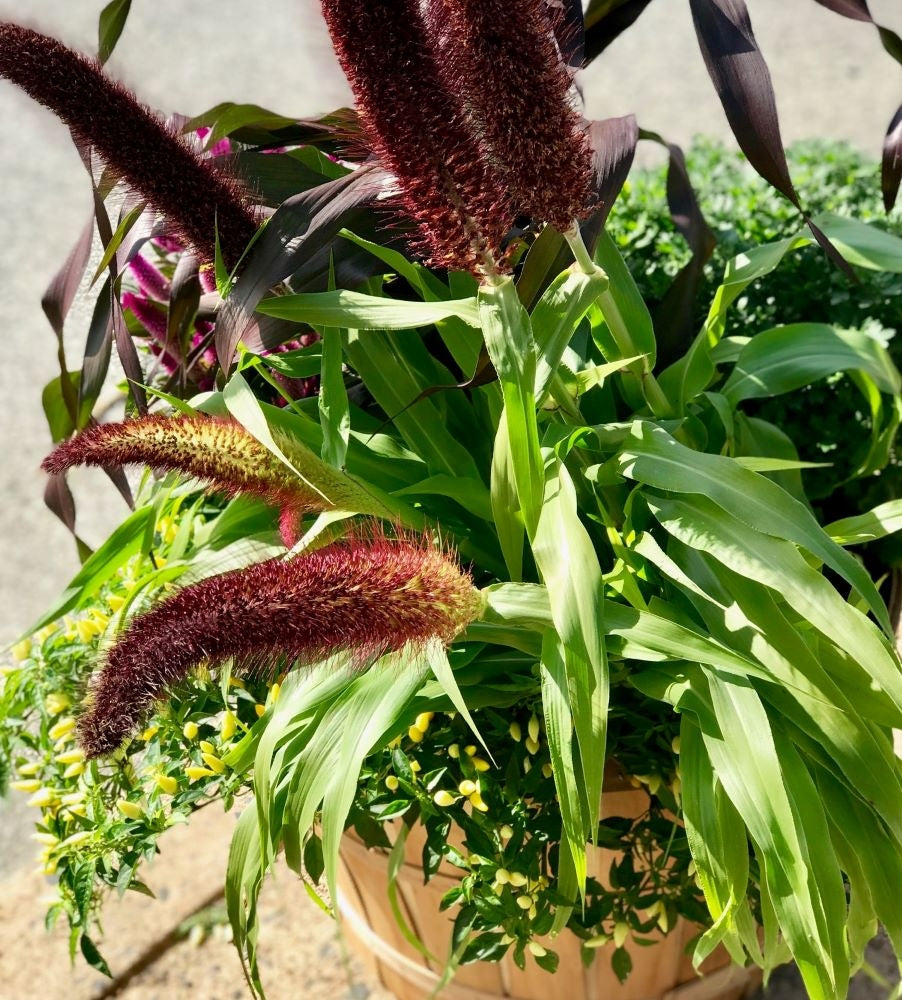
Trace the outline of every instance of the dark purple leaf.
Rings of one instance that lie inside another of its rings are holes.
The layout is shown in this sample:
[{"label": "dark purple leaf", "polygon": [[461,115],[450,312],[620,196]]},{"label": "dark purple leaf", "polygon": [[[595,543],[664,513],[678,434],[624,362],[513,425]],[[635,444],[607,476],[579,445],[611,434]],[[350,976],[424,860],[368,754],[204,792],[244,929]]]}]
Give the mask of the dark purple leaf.
[{"label": "dark purple leaf", "polygon": [[868,7],[867,0],[814,0],[819,4],[834,12],[851,19],[872,24],[877,28],[883,47],[894,58],[902,64],[902,38],[894,31],[878,24],[874,20]]},{"label": "dark purple leaf", "polygon": [[115,293],[111,291],[111,310],[113,330],[118,354],[125,374],[129,382],[129,390],[139,414],[144,416],[148,411],[147,397],[144,387],[144,376],[134,342],[124,320],[121,305]]},{"label": "dark purple leaf", "polygon": [[591,61],[607,48],[620,34],[631,26],[645,10],[652,0],[592,0],[585,14],[585,60]]},{"label": "dark purple leaf", "polygon": [[90,414],[102,388],[108,371],[112,348],[111,289],[111,282],[109,277],[104,284],[96,301],[87,337],[79,384],[79,411]]},{"label": "dark purple leaf", "polygon": [[591,122],[589,130],[589,137],[593,155],[593,171],[594,199],[598,207],[595,221],[599,230],[603,229],[611,209],[626,180],[633,161],[639,136],[639,130],[634,115]]},{"label": "dark purple leaf", "polygon": [[744,0],[690,0],[694,24],[703,56],[732,130],[743,152],[760,175],[799,208],[800,204],[790,176],[781,137],[773,88],[769,71],[755,40]]},{"label": "dark purple leaf", "polygon": [[58,338],[62,337],[64,322],[81,282],[90,256],[94,227],[93,216],[87,223],[60,270],[54,277],[44,294],[41,303],[44,312]]},{"label": "dark purple leaf", "polygon": [[774,93],[769,71],[754,36],[745,0],[689,0],[701,51],[732,130],[740,147],[756,171],[801,211],[815,238],[833,261],[854,280],[854,272],[822,232],[813,225],[805,214],[791,179],[781,137]]},{"label": "dark purple leaf", "polygon": [[79,559],[83,562],[91,555],[92,549],[76,534],[76,515],[74,499],[69,489],[64,474],[50,476],[44,491],[44,503],[63,523],[74,537],[78,551]]},{"label": "dark purple leaf", "polygon": [[890,124],[884,141],[882,165],[882,187],[884,204],[887,214],[894,207],[902,179],[902,106],[900,106]]},{"label": "dark purple leaf", "polygon": [[253,314],[257,305],[269,290],[293,274],[298,268],[300,261],[331,243],[338,231],[348,225],[354,210],[374,202],[385,174],[377,168],[364,167],[339,179],[327,182],[290,198],[276,210],[253,247],[234,288],[220,310],[216,326],[216,351],[224,372],[229,370],[239,342],[249,340],[258,323]]},{"label": "dark purple leaf", "polygon": [[[570,67],[578,68],[582,65],[585,55],[585,42],[582,0],[561,0],[557,3],[545,1],[551,11],[557,42],[565,61]],[[554,6],[558,9],[555,15]]]},{"label": "dark purple leaf", "polygon": [[692,257],[676,276],[654,312],[654,321],[659,350],[658,359],[666,364],[680,356],[692,335],[696,300],[703,280],[704,268],[716,245],[716,238],[707,223],[699,206],[686,166],[684,155],[680,147],[663,139],[659,134],[642,130],[640,137],[657,142],[668,149],[669,163],[666,188],[670,213],[676,227],[687,242],[692,252]]},{"label": "dark purple leaf", "polygon": [[180,257],[171,281],[167,325],[167,347],[172,355],[184,359],[190,348],[190,343],[201,295],[201,287],[199,279],[199,265],[197,259],[185,252]]}]

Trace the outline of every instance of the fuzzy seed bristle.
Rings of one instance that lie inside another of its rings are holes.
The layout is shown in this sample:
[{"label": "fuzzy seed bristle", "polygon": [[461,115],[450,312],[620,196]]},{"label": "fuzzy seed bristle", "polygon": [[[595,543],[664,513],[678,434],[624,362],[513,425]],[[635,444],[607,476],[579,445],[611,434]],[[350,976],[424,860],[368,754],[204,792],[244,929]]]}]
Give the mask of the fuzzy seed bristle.
[{"label": "fuzzy seed bristle", "polygon": [[0,22],[0,74],[63,119],[79,146],[90,147],[171,225],[175,236],[202,260],[213,261],[217,227],[225,264],[233,267],[258,229],[252,207],[238,179],[198,156],[182,138],[142,104],[124,87],[107,76],[98,63],[79,54],[53,38],[11,22]]},{"label": "fuzzy seed bristle", "polygon": [[514,220],[505,188],[451,94],[441,86],[435,55],[426,42],[426,32],[418,0],[322,0],[322,8],[338,57],[353,91],[360,120],[372,150],[398,181],[404,210],[419,226],[422,249],[432,265],[482,274],[498,272],[501,242]]},{"label": "fuzzy seed bristle", "polygon": [[429,0],[428,26],[433,45],[440,56],[436,64],[447,91],[457,94],[509,189],[515,211],[565,230],[592,209],[592,155],[584,122],[568,101],[572,81],[555,42],[554,25],[542,0]]},{"label": "fuzzy seed bristle", "polygon": [[103,467],[143,463],[159,473],[174,471],[195,477],[205,482],[210,490],[231,497],[244,493],[255,496],[294,515],[295,523],[299,515],[309,511],[320,511],[341,506],[344,499],[338,474],[295,444],[286,444],[301,467],[306,463],[315,467],[312,474],[322,482],[324,474],[330,479],[321,493],[299,478],[272,453],[237,422],[201,416],[176,416],[151,415],[133,420],[90,427],[57,447],[42,463],[43,470],[54,476],[80,464]]},{"label": "fuzzy seed bristle", "polygon": [[113,753],[142,720],[153,704],[200,663],[212,668],[231,658],[239,669],[274,672],[291,663],[311,663],[341,651],[349,651],[360,667],[382,654],[435,640],[448,643],[480,613],[481,601],[469,578],[448,555],[425,541],[411,538],[389,539],[381,536],[369,539],[351,538],[284,560],[274,560],[205,580],[187,587],[132,621],[111,649],[89,695],[89,705],[77,728],[86,755],[92,758]]}]

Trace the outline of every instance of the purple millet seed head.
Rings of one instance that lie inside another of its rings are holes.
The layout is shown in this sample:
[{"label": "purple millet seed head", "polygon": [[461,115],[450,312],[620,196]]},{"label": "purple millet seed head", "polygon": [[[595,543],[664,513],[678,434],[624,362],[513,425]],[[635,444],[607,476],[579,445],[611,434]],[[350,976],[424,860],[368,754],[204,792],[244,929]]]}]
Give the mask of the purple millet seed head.
[{"label": "purple millet seed head", "polygon": [[442,87],[433,52],[429,46],[418,0],[322,0],[322,8],[338,57],[353,91],[359,118],[371,148],[397,180],[404,210],[418,225],[421,247],[431,265],[469,271],[477,275],[498,272],[501,243],[514,218],[501,177],[495,172],[475,132],[465,120],[455,99]]},{"label": "purple millet seed head", "polygon": [[457,95],[508,187],[515,211],[565,230],[592,209],[592,155],[584,123],[569,101],[571,80],[556,43],[547,4],[540,0],[430,0],[427,21],[432,42],[439,55],[435,65],[447,90]]},{"label": "purple millet seed head", "polygon": [[86,710],[77,727],[81,744],[90,759],[113,753],[172,685],[184,680],[199,664],[214,667],[231,658],[241,668],[274,674],[292,662],[308,664],[340,652],[350,652],[360,668],[382,654],[435,640],[449,644],[481,611],[481,597],[450,556],[421,539],[376,537],[368,539],[352,538],[283,561],[273,560],[206,580],[187,587],[131,622],[112,647],[91,689]]},{"label": "purple millet seed head", "polygon": [[203,260],[213,261],[217,225],[223,255],[228,266],[234,266],[258,228],[253,209],[238,179],[204,160],[172,129],[139,102],[127,89],[107,76],[98,63],[85,57],[52,38],[11,22],[0,22],[0,76],[8,79],[63,120],[80,146],[91,148],[143,198],[167,219],[179,241]]},{"label": "purple millet seed head", "polygon": [[51,474],[58,474],[78,465],[105,466],[143,464],[158,472],[176,471],[203,480],[210,490],[232,497],[242,494],[253,495],[283,510],[287,508],[298,514],[342,506],[341,483],[336,472],[293,442],[284,445],[295,465],[324,489],[320,493],[297,476],[237,422],[198,416],[172,417],[153,415],[124,422],[91,426],[57,447],[42,463],[43,470]]}]

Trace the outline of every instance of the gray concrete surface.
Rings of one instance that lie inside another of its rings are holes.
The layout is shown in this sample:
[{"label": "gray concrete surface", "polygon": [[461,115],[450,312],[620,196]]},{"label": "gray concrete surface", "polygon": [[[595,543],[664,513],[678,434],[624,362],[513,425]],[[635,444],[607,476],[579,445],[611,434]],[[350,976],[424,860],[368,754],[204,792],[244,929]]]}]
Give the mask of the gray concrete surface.
[{"label": "gray concrete surface", "polygon": [[[30,623],[59,591],[78,566],[67,531],[42,507],[40,461],[50,445],[40,405],[40,389],[55,373],[55,342],[39,308],[40,295],[78,234],[90,208],[90,193],[81,164],[64,129],[10,86],[0,84],[0,326],[5,343],[0,386],[0,643],[9,641]],[[348,102],[347,88],[331,55],[315,0],[191,0],[134,0],[131,19],[110,68],[151,106],[193,115],[224,99],[258,103],[288,115],[308,116]],[[902,73],[883,53],[874,29],[839,18],[808,0],[748,0],[751,16],[774,77],[785,140],[822,136],[848,140],[876,155],[887,122],[902,96]],[[686,0],[657,0],[635,26],[582,78],[590,114],[597,117],[636,112],[642,125],[686,144],[696,132],[731,140],[695,44]],[[96,46],[96,19],[104,0],[0,0],[0,18],[27,22],[89,52]],[[124,506],[98,472],[74,477],[83,537],[96,544],[124,513]],[[0,802],[0,853],[8,866],[21,855],[27,818]],[[83,294],[70,317],[67,343],[76,368],[90,312],[90,297]],[[869,0],[876,18],[902,33],[902,4],[897,0]],[[790,976],[775,983],[773,997],[789,998],[802,995]],[[881,996],[861,986],[860,999]]]}]

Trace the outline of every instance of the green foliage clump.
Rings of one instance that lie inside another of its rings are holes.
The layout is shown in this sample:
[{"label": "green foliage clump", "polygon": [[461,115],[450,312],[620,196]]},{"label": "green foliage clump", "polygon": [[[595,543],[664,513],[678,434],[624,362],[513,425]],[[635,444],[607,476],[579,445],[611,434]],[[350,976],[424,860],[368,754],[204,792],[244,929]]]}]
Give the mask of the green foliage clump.
[{"label": "green foliage clump", "polygon": [[[815,321],[845,329],[862,330],[887,345],[897,366],[902,360],[902,307],[902,274],[856,268],[857,283],[832,263],[816,245],[788,254],[779,267],[750,286],[734,304],[726,322],[725,336],[747,337],[776,326]],[[898,496],[902,490],[902,471],[893,461],[881,474],[857,478],[855,473],[865,453],[871,428],[866,406],[852,376],[836,375],[791,394],[759,402],[753,413],[780,427],[795,442],[802,460],[831,463],[827,468],[807,470],[803,476],[807,495],[824,507],[824,517],[839,517]],[[799,212],[754,171],[742,155],[712,141],[698,140],[687,153],[687,166],[703,213],[718,241],[695,300],[692,329],[701,329],[712,298],[730,261],[751,248],[795,236],[804,227]],[[692,256],[688,246],[677,231],[667,209],[666,166],[635,172],[623,191],[607,226],[651,309],[662,299],[672,281]],[[895,235],[902,235],[902,216],[898,211],[887,218],[882,206],[878,163],[847,144],[813,140],[792,145],[787,151],[792,176],[805,209],[814,217],[823,211],[867,222]]]}]

